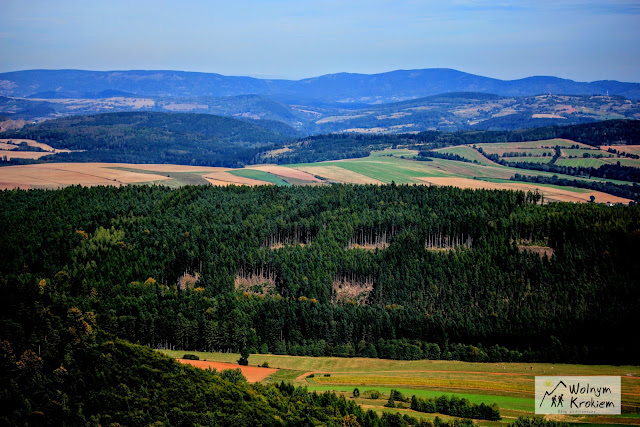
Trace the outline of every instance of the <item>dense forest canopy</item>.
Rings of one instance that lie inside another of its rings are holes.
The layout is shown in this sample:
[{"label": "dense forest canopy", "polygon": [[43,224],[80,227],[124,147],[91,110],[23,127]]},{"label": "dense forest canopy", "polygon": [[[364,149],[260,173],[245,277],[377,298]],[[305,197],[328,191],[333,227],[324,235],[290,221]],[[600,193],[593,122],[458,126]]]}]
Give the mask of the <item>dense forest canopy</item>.
[{"label": "dense forest canopy", "polygon": [[[640,239],[640,207],[610,207],[592,204],[535,204],[539,195],[499,191],[479,191],[417,186],[336,186],[327,187],[253,188],[186,187],[175,191],[160,187],[94,188],[73,187],[56,191],[3,191],[0,196],[3,231],[0,266],[3,290],[36,287],[40,284],[83,312],[95,312],[98,327],[121,338],[149,346],[199,350],[241,350],[310,355],[375,356],[398,359],[440,358],[481,361],[504,360],[623,363],[638,360],[638,342],[625,336],[628,325],[637,324],[639,296],[637,250]],[[37,343],[44,338],[34,334],[32,320],[21,324],[3,316],[2,332]]]},{"label": "dense forest canopy", "polygon": [[76,116],[42,122],[2,136],[9,138],[25,138],[48,144],[57,149],[84,150],[80,152],[55,154],[45,161],[152,163],[162,163],[207,166],[240,166],[248,162],[258,153],[293,138],[296,132],[283,123],[266,121],[246,121],[205,114],[146,113],[113,113],[88,116]]}]

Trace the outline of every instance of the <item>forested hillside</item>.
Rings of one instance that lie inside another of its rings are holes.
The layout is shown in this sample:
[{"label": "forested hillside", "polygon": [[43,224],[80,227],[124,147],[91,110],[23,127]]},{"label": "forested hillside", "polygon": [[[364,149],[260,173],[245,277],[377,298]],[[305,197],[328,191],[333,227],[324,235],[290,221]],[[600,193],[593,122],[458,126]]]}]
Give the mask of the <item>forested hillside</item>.
[{"label": "forested hillside", "polygon": [[[18,288],[17,299],[46,291],[83,313],[94,312],[97,327],[118,337],[153,347],[210,350],[241,350],[310,355],[366,356],[399,359],[435,358],[481,361],[634,362],[640,355],[637,341],[628,335],[630,325],[638,324],[640,266],[636,260],[640,241],[640,207],[610,207],[592,204],[533,204],[540,198],[531,194],[417,186],[336,186],[326,187],[187,187],[173,191],[163,187],[91,188],[73,187],[57,191],[5,191],[0,194],[2,234],[0,272],[3,295]],[[16,321],[13,300],[2,297],[2,333],[25,337],[30,346],[43,345],[46,337],[29,333],[40,317]]]},{"label": "forested hillside", "polygon": [[[136,113],[112,113],[89,116],[76,116],[42,122],[19,130],[3,132],[2,137],[8,139],[32,139],[58,149],[85,150],[80,152],[60,153],[44,157],[39,160],[14,159],[3,163],[14,164],[40,162],[105,162],[178,164],[186,165],[236,167],[258,163],[275,163],[284,164],[314,162],[368,156],[372,151],[390,147],[403,146],[421,149],[433,149],[452,145],[541,140],[563,138],[595,146],[614,144],[640,144],[640,120],[616,120],[568,126],[554,126],[504,131],[474,131],[452,132],[428,131],[415,134],[375,135],[352,133],[318,135],[300,138],[294,129],[280,122],[264,120],[245,121],[205,114],[140,112]],[[274,155],[271,150],[286,147]]]},{"label": "forested hillside", "polygon": [[278,122],[261,121],[252,123],[245,121],[205,114],[146,113],[114,113],[89,116],[77,116],[44,122],[2,135],[6,138],[17,138],[34,139],[59,149],[86,150],[81,152],[63,153],[47,157],[47,161],[150,163],[166,163],[207,166],[237,166],[249,162],[258,152],[267,150],[280,143],[292,139],[296,132],[285,124]]},{"label": "forested hillside", "polygon": [[[239,370],[214,372],[183,365],[150,349],[107,336],[99,329],[93,312],[83,312],[73,305],[62,290],[44,280],[36,284],[21,280],[7,287],[6,279],[2,284],[2,328],[0,346],[0,425],[73,426],[125,425],[132,426],[164,425],[173,426],[253,426],[316,425],[341,426],[350,420],[364,426],[414,425],[433,426],[433,422],[420,424],[414,419],[388,414],[380,418],[371,410],[365,411],[354,403],[332,393],[314,394],[285,383],[264,385],[247,383]],[[455,423],[435,423],[444,427]]]}]

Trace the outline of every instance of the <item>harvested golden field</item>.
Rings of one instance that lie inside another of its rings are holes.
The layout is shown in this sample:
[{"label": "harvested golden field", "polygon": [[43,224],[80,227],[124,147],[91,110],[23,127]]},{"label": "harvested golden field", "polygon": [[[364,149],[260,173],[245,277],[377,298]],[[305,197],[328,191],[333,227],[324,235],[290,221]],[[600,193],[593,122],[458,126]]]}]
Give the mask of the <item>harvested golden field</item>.
[{"label": "harvested golden field", "polygon": [[165,110],[176,112],[182,112],[194,110],[199,109],[207,109],[208,105],[204,104],[190,103],[170,103],[163,106]]},{"label": "harvested golden field", "polygon": [[215,369],[219,371],[230,369],[240,369],[248,382],[257,382],[261,381],[277,372],[277,369],[248,366],[243,366],[231,363],[217,362],[212,362],[204,360],[197,360],[177,359],[178,362],[203,369]]},{"label": "harvested golden field", "polygon": [[[4,142],[0,142],[0,150],[13,150],[17,148],[17,145],[11,144]],[[5,140],[0,140],[1,141],[7,141]]]},{"label": "harvested golden field", "polygon": [[[358,114],[354,115],[334,116],[325,117],[315,122],[318,124],[336,122],[340,122],[353,119],[364,117],[367,115],[365,114]],[[369,112],[365,112],[366,114],[371,113]]]},{"label": "harvested golden field", "polygon": [[25,120],[19,119],[17,120],[8,119],[0,121],[0,132],[3,132],[9,130],[16,130],[20,129],[30,122]]},{"label": "harvested golden field", "polygon": [[618,152],[623,153],[627,153],[631,154],[640,155],[640,145],[615,145],[611,146],[600,146],[600,150],[606,151],[610,148],[615,150]]},{"label": "harvested golden field", "polygon": [[489,154],[493,154],[493,150],[506,150],[507,151],[515,149],[525,149],[548,148],[552,148],[556,146],[567,148],[574,146],[578,146],[579,148],[590,149],[594,149],[594,147],[578,142],[566,139],[557,138],[555,139],[535,141],[517,142],[495,143],[490,143],[472,144],[482,149]]},{"label": "harvested golden field", "polygon": [[225,171],[221,171],[203,175],[206,180],[215,185],[246,185],[250,186],[263,185],[274,185],[271,183],[267,182],[256,179],[239,176],[229,173],[232,169],[229,169]]},{"label": "harvested golden field", "polygon": [[561,116],[557,114],[550,114],[546,113],[544,114],[534,114],[533,113],[532,118],[541,118],[560,119],[566,119],[566,117]]},{"label": "harvested golden field", "polygon": [[[0,139],[0,158],[5,157],[9,160],[18,158],[21,159],[38,159],[44,156],[59,153],[65,153],[81,151],[81,150],[55,149],[49,145],[32,140],[24,139]],[[19,144],[23,143],[25,143],[30,147],[35,147],[44,151],[19,151]]]},{"label": "harvested golden field", "polygon": [[323,182],[313,175],[304,171],[296,169],[289,167],[273,165],[261,165],[259,166],[252,166],[248,168],[252,169],[261,170],[266,172],[271,173],[284,179],[290,178],[296,180],[314,182]]},{"label": "harvested golden field", "polygon": [[510,182],[491,182],[466,178],[454,177],[426,177],[420,179],[427,183],[440,186],[453,186],[461,188],[478,189],[521,190],[519,191],[538,191],[544,195],[545,199],[552,201],[575,202],[588,202],[593,194],[597,203],[605,203],[607,202],[628,204],[630,200],[600,192],[570,188],[564,188],[556,186],[538,185],[526,183]]},{"label": "harvested golden field", "polygon": [[40,164],[0,167],[0,189],[7,189],[20,188],[24,189],[35,188],[57,188],[79,184],[87,186],[104,185],[113,185],[117,186],[135,183],[165,180],[166,176],[135,172],[119,169],[112,169],[116,167],[130,167],[134,165],[95,163],[65,163],[61,164]]},{"label": "harvested golden field", "polygon": [[303,171],[316,176],[319,176],[331,182],[361,184],[384,184],[383,182],[358,173],[337,166],[329,165],[323,166],[306,165],[302,166],[296,166],[296,169]]},{"label": "harvested golden field", "polygon": [[53,103],[64,104],[71,110],[80,110],[87,107],[91,107],[95,110],[108,111],[114,108],[128,107],[139,108],[150,108],[156,105],[156,101],[151,99],[139,98],[134,98],[117,96],[113,97],[96,99],[75,99],[71,98],[67,99],[63,98],[61,99],[49,98],[45,99],[31,98],[35,101],[43,101]]},{"label": "harvested golden field", "polygon": [[[239,176],[228,173],[234,169],[223,168],[174,165],[152,164],[89,163],[50,163],[29,165],[9,166],[0,168],[0,189],[60,188],[71,185],[93,186],[98,185],[113,185],[117,186],[130,184],[155,183],[172,186],[192,184],[235,185],[267,185],[271,183]],[[49,153],[35,152],[23,152],[21,153],[40,155]]]},{"label": "harvested golden field", "polygon": [[0,150],[0,158],[6,157],[7,160],[16,159],[38,159],[44,156],[55,154],[51,152],[22,151],[19,151],[15,149],[10,149],[8,150]]},{"label": "harvested golden field", "polygon": [[[233,169],[218,167],[195,166],[168,164],[110,164],[111,166],[116,165],[122,167],[129,167],[147,171],[151,171],[167,173],[173,172],[186,173],[201,173],[225,171],[231,170]],[[105,165],[105,163],[98,163],[98,165]]]},{"label": "harvested golden field", "polygon": [[271,150],[265,153],[265,157],[272,157],[289,152],[293,151],[292,150],[289,146],[281,148],[272,150]]}]

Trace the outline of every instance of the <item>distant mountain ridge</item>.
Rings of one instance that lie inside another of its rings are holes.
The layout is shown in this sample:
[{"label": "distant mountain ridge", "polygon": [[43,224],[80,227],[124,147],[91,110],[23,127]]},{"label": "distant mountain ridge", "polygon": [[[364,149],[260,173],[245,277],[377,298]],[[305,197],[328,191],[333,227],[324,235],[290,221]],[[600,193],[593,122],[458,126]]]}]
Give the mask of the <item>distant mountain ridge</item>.
[{"label": "distant mountain ridge", "polygon": [[434,69],[400,70],[376,74],[337,73],[299,80],[279,80],[183,71],[143,71],[30,70],[0,73],[0,95],[15,97],[68,98],[95,98],[108,93],[136,96],[157,97],[176,97],[258,95],[267,95],[276,100],[288,103],[358,103],[371,104],[391,102],[452,92],[471,92],[490,93],[505,96],[525,96],[545,94],[585,95],[602,94],[618,95],[635,100],[640,99],[640,84],[606,80],[590,82],[581,82],[549,76],[538,76],[515,80],[503,80],[471,74],[451,69],[435,68]]}]

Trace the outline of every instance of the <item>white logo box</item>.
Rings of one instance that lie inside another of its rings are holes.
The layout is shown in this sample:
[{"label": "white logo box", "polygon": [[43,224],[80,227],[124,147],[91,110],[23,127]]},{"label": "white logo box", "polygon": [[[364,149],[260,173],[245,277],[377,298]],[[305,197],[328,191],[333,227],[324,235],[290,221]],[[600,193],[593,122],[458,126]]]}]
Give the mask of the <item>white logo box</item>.
[{"label": "white logo box", "polygon": [[535,376],[535,414],[569,414],[584,415],[621,414],[621,377],[617,376]]}]

